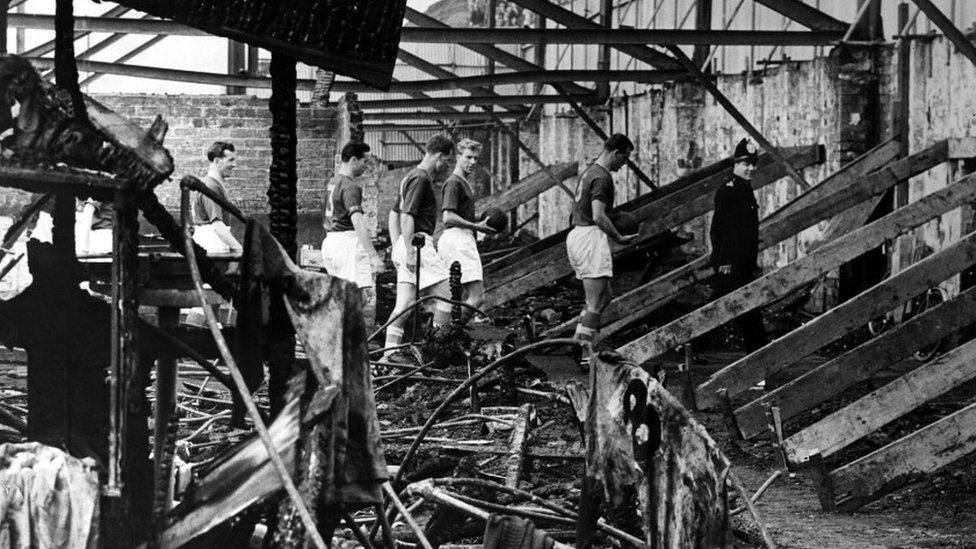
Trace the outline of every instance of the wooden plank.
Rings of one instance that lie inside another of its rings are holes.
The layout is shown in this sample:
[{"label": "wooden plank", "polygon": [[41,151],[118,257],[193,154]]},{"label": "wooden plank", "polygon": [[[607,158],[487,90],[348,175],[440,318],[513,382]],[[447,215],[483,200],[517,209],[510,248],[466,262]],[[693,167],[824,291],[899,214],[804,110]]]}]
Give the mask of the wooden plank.
[{"label": "wooden plank", "polygon": [[807,207],[851,185],[857,184],[860,178],[879,169],[898,158],[899,154],[899,146],[897,140],[893,138],[888,140],[855,159],[821,182],[769,215],[764,221],[771,222],[779,218],[788,218],[803,211]]},{"label": "wooden plank", "polygon": [[939,469],[971,453],[976,450],[976,404],[973,404],[904,437],[866,456],[833,471],[829,475],[839,499],[838,508],[845,511],[850,511]]},{"label": "wooden plank", "polygon": [[[618,257],[648,242],[666,229],[692,219],[711,210],[713,203],[709,195],[718,186],[724,183],[724,178],[712,176],[691,187],[665,196],[646,205],[630,210],[637,217],[645,220],[641,225],[639,238],[633,243],[626,246],[611,245],[614,257]],[[485,308],[489,308],[509,301],[514,298],[572,273],[568,260],[563,238],[559,243],[544,251],[496,273],[488,279]],[[809,146],[790,156],[788,160],[800,168],[805,167],[822,159],[820,146]],[[754,176],[753,185],[758,188],[776,181],[785,175],[785,171],[778,165],[770,163]]]},{"label": "wooden plank", "polygon": [[[823,215],[831,215],[834,208],[843,207],[843,201],[834,202],[830,208],[815,210],[810,208],[831,194],[860,184],[859,178],[877,169],[897,157],[898,147],[897,142],[889,141],[863,155],[778,210],[762,221],[759,229],[759,249],[764,250],[823,219]],[[711,274],[709,259],[706,255],[613,299],[603,315],[604,325],[602,329],[604,337],[649,314],[665,303],[675,298],[676,294],[690,285],[707,279]],[[573,319],[543,332],[546,337],[568,332],[574,327],[577,320]],[[793,222],[789,225],[777,224],[782,219],[789,219]]]},{"label": "wooden plank", "polygon": [[[817,450],[827,457],[931,400],[971,380],[976,378],[976,340],[966,344],[897,379],[788,438],[783,445],[788,459],[795,464],[804,461]],[[967,305],[973,309],[976,300],[969,299]]]},{"label": "wooden plank", "polygon": [[964,239],[916,264],[861,294],[723,369],[712,376],[698,388],[698,401],[701,406],[716,406],[715,391],[723,387],[728,388],[731,396],[740,393],[769,374],[777,372],[794,362],[853,330],[862,327],[866,322],[942,281],[976,262],[976,234],[971,234]]},{"label": "wooden plank", "polygon": [[[883,334],[821,365],[813,370],[736,410],[736,416],[742,436],[751,438],[766,432],[765,412],[769,406],[778,406],[783,420],[788,420],[815,406],[832,398],[855,384],[868,378],[888,365],[907,357],[920,348],[938,341],[942,338],[970,324],[976,315],[976,292],[969,290],[953,299],[919,315]],[[825,456],[832,452],[829,447],[820,446],[821,453]]]},{"label": "wooden plank", "polygon": [[[883,197],[877,196],[852,207],[831,219],[820,240],[816,245],[821,245],[864,225]],[[943,140],[934,144],[926,149],[897,162],[892,165],[891,169],[902,175],[901,182],[949,159],[949,146],[947,141]]]},{"label": "wooden plank", "polygon": [[[477,200],[475,206],[480,216],[489,208],[494,207],[506,212],[511,210],[556,185],[556,181],[543,171],[538,171],[519,181],[514,185],[502,192]],[[569,162],[552,165],[549,170],[561,181],[569,179],[577,175],[578,171],[578,162]]]},{"label": "wooden plank", "polygon": [[[639,362],[644,362],[730,321],[747,312],[769,304],[808,282],[896,236],[976,197],[976,175],[962,179],[959,183],[947,187],[839,239],[708,304],[618,349],[623,354]],[[708,387],[713,392],[723,386]],[[730,389],[730,396],[737,393]]]}]

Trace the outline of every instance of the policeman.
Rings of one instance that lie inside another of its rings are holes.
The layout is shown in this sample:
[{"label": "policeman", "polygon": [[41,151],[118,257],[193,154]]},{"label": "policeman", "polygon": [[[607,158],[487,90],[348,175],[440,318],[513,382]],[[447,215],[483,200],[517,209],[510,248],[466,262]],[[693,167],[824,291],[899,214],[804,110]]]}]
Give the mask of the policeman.
[{"label": "policeman", "polygon": [[[714,213],[710,230],[710,237],[712,249],[711,262],[716,274],[715,298],[725,295],[755,279],[758,251],[758,206],[751,184],[758,160],[757,148],[748,140],[743,138],[735,148],[732,179],[716,191],[714,202]],[[744,341],[745,350],[750,353],[764,346],[767,342],[761,311],[757,309],[736,318],[736,324]]]}]

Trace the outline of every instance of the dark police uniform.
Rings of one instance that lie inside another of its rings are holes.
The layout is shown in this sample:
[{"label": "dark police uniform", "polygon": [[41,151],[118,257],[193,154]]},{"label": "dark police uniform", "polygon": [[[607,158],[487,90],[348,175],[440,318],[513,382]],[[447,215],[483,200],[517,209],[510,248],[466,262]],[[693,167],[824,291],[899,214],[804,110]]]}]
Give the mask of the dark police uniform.
[{"label": "dark police uniform", "polygon": [[[737,176],[733,175],[730,181],[716,191],[714,201],[714,213],[710,230],[710,237],[712,248],[711,263],[715,271],[716,281],[714,299],[731,292],[755,279],[758,251],[758,230],[759,226],[758,207],[750,182]],[[747,352],[751,352],[765,345],[767,340],[760,309],[756,309],[738,317],[735,322],[743,338]],[[745,160],[755,163],[758,159],[756,148],[744,138],[736,147],[734,158],[736,162]],[[719,267],[729,265],[732,271],[728,274],[719,274]]]}]

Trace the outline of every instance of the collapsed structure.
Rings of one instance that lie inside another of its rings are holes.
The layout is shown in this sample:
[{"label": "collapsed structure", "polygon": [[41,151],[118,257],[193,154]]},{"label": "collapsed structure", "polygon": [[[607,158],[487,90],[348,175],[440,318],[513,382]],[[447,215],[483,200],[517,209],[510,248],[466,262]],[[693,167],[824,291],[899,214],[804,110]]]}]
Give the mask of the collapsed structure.
[{"label": "collapsed structure", "polygon": [[[719,411],[732,445],[765,436],[772,439],[786,469],[811,475],[824,510],[851,511],[975,451],[971,403],[867,454],[837,464],[844,448],[974,378],[973,343],[958,335],[973,322],[973,289],[961,281],[948,293],[942,283],[976,264],[976,238],[968,228],[940,249],[837,298],[824,288],[827,276],[925,224],[976,202],[975,177],[954,166],[955,182],[910,200],[904,183],[921,174],[976,158],[972,139],[942,136],[916,148],[910,140],[909,58],[899,56],[899,125],[891,137],[837,162],[834,144],[800,141],[792,146],[770,143],[708,75],[709,45],[744,40],[729,31],[711,31],[711,2],[698,1],[695,32],[608,29],[613,6],[603,2],[602,25],[554,3],[532,0],[512,2],[566,29],[494,29],[498,5],[489,1],[490,29],[456,29],[399,1],[278,5],[268,2],[120,2],[126,6],[271,50],[269,228],[218,196],[210,196],[246,226],[244,256],[213,257],[192,243],[188,193],[208,191],[191,175],[180,180],[181,224],[167,211],[153,192],[175,171],[161,116],[145,130],[80,92],[71,1],[61,0],[55,18],[57,88],[47,84],[26,59],[8,55],[0,59],[0,88],[9,103],[0,120],[6,131],[0,184],[41,194],[3,239],[5,254],[45,203],[53,203],[53,242],[28,244],[32,286],[0,306],[5,343],[27,351],[27,422],[0,407],[0,419],[42,444],[3,447],[13,457],[37,452],[36,468],[64,459],[69,480],[87,495],[71,524],[97,526],[63,529],[79,546],[245,546],[260,522],[274,547],[325,546],[344,537],[366,547],[407,542],[430,549],[462,539],[480,539],[484,545],[715,547],[746,541],[776,545],[754,503],[779,473],[750,495],[721,448],[693,414]],[[534,221],[543,239],[502,250],[486,266],[487,311],[521,317],[521,327],[464,329],[459,322],[406,345],[418,364],[385,364],[373,356],[358,291],[338,279],[297,266],[296,58],[415,99],[362,100],[361,109],[430,107],[443,121],[466,117],[454,106],[476,106],[535,171],[478,200],[478,213],[497,207],[525,226]],[[713,193],[730,179],[731,160],[704,163],[691,149],[681,175],[668,183],[631,161],[635,193],[616,208],[639,220],[639,237],[613,249],[614,259],[650,258],[638,282],[612,301],[602,318],[604,339],[617,347],[592,359],[587,382],[558,380],[558,366],[536,364],[545,349],[580,345],[566,336],[573,322],[549,317],[541,332],[522,300],[569,277],[564,230],[543,230],[583,165],[577,160],[547,163],[502,120],[532,103],[566,102],[589,133],[605,140],[609,128],[591,112],[608,98],[609,45],[655,68],[642,82],[690,79],[763,148],[752,185],[758,191],[788,178],[792,197],[761,219],[759,248],[772,249],[819,225],[803,252],[767,268],[764,276],[719,298],[701,297],[711,275],[707,253],[691,245],[687,255],[671,253],[695,239],[680,230],[713,211]],[[764,308],[787,308],[826,292],[812,321],[781,331],[777,339],[695,382],[692,346],[744,313]],[[758,2],[811,29],[752,37],[776,45],[839,45],[855,66],[863,53],[850,37],[865,31],[860,17],[877,11],[877,2],[863,2],[856,21],[844,23],[798,1]],[[546,82],[556,94],[512,97],[493,91],[494,80],[463,77],[397,48],[401,39],[458,43],[509,68],[496,82]],[[601,74],[561,76],[497,46],[505,40],[601,43]],[[112,258],[77,260],[73,232],[76,196],[114,205]],[[247,417],[257,435],[224,439],[197,467],[181,467],[178,454],[220,420],[243,426]],[[474,91],[470,97],[435,97],[390,78],[396,56],[437,78]],[[781,378],[792,365],[869,325],[873,335],[787,381]],[[215,398],[204,383],[180,403],[180,358],[192,360],[232,398]],[[975,65],[976,48],[927,0],[914,2]],[[578,478],[552,489],[525,465],[532,459],[553,460]],[[880,370],[911,356],[929,361],[877,389],[861,385]],[[556,424],[578,428],[577,446],[557,443],[550,454],[532,448]],[[192,410],[201,425],[181,434],[186,403],[209,400],[229,409],[209,414]],[[152,250],[139,246],[139,212],[164,239]],[[202,305],[206,330],[180,325],[179,309]],[[853,390],[857,397],[811,421],[810,410]],[[412,426],[383,418],[390,406],[415,406]],[[231,301],[238,315],[233,327],[220,324],[211,305]],[[683,346],[686,360],[678,372],[659,366]],[[729,518],[745,510],[757,533],[751,536]],[[267,411],[255,399],[267,364]],[[537,410],[555,406],[561,415],[539,425]],[[546,389],[519,386],[516,379],[546,379]],[[106,298],[94,297],[77,286],[83,276]],[[139,317],[139,305],[156,308],[154,325]],[[428,384],[449,389],[404,400]],[[908,22],[907,5],[898,24],[904,36]],[[152,376],[152,414],[145,394]],[[57,446],[82,462],[52,453]],[[677,45],[696,45],[690,57]]]}]

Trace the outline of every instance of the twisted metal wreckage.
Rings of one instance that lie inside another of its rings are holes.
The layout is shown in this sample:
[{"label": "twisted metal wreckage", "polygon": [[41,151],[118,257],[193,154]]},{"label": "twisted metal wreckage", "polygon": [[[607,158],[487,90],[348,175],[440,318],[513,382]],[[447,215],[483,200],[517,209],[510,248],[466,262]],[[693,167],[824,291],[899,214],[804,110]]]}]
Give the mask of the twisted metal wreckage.
[{"label": "twisted metal wreckage", "polygon": [[[173,173],[173,160],[162,144],[168,126],[159,116],[146,131],[77,91],[77,76],[64,68],[70,49],[62,42],[59,49],[59,89],[45,83],[27,61],[13,56],[0,56],[1,129],[12,133],[3,140],[0,184],[46,194],[37,200],[6,235],[3,249],[9,249],[44,202],[54,199],[53,243],[29,241],[27,257],[34,282],[22,294],[0,303],[1,341],[27,350],[30,421],[26,425],[27,438],[96,461],[102,498],[88,517],[99,525],[84,531],[82,547],[195,546],[248,534],[271,501],[269,538],[274,547],[325,547],[341,520],[367,548],[379,529],[387,546],[397,546],[390,522],[402,514],[423,547],[433,547],[400,498],[409,493],[457,513],[487,521],[485,546],[563,545],[529,523],[506,514],[577,526],[577,543],[667,547],[728,545],[730,537],[726,482],[730,480],[754,515],[750,500],[730,472],[729,463],[702,427],[647,373],[615,354],[597,355],[585,399],[586,475],[578,508],[555,505],[518,488],[529,407],[519,407],[520,427],[512,430],[511,474],[504,485],[464,478],[435,479],[418,475],[417,450],[454,403],[473,395],[480,381],[529,353],[556,345],[577,345],[573,340],[547,339],[504,354],[502,345],[465,338],[459,322],[432,337],[420,352],[448,365],[469,361],[468,376],[431,413],[390,477],[382,447],[358,290],[343,281],[295,266],[295,62],[276,54],[270,67],[274,79],[272,147],[276,154],[270,172],[271,230],[246,218],[230,204],[221,205],[247,224],[240,281],[229,280],[221,263],[193,243],[188,213],[190,191],[207,192],[197,179],[188,176],[180,182],[182,223],[175,221],[152,191]],[[176,356],[190,356],[233,393],[238,422],[246,411],[258,436],[231,448],[194,480],[177,507],[170,509],[176,419],[173,400]],[[74,253],[74,204],[77,196],[114,204],[113,260],[103,286],[110,298],[97,298],[77,286],[84,270]],[[137,316],[140,296],[149,290],[183,306],[202,305],[213,342],[208,347],[193,329],[145,322]],[[186,258],[170,253],[139,254],[137,212],[154,225],[171,248]],[[507,502],[527,500],[543,508],[542,514],[475,500],[460,493],[467,487],[503,491]],[[156,364],[154,459],[149,459],[146,392],[154,359]],[[222,328],[210,308],[214,293],[233,303],[239,312],[237,327]],[[250,394],[263,382],[262,364],[268,363],[272,422],[269,427]],[[373,506],[373,534],[364,533],[350,511]],[[391,1],[387,20],[399,25],[404,3]],[[295,362],[296,335],[308,361]],[[220,358],[230,375],[212,366],[209,357]],[[158,271],[179,272],[169,280],[159,283]],[[422,361],[420,367],[405,372],[400,379],[431,367]]]}]

